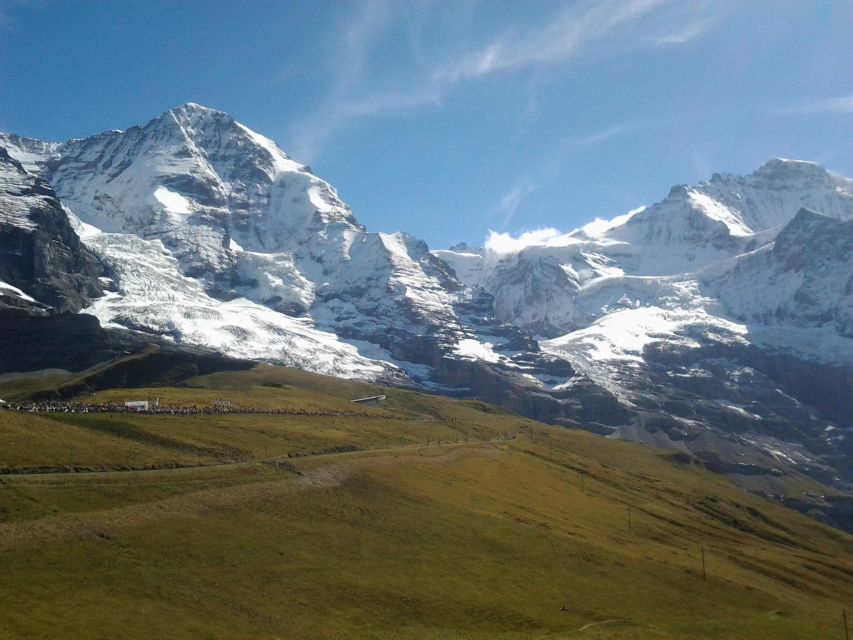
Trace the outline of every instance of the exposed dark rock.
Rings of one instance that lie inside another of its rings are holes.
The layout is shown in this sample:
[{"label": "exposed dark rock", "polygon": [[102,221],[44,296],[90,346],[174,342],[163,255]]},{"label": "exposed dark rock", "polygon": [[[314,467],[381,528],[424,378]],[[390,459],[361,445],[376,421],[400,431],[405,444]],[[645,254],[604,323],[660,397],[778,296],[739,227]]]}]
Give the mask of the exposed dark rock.
[{"label": "exposed dark rock", "polygon": [[99,363],[146,347],[152,343],[151,339],[128,331],[108,331],[102,328],[94,315],[65,313],[34,315],[22,309],[0,309],[0,353],[4,354],[0,360],[0,373],[31,371],[47,368],[60,368],[72,371],[79,371]]},{"label": "exposed dark rock", "polygon": [[[95,257],[80,242],[51,187],[41,179],[29,173],[0,146],[0,218],[0,279],[22,290],[37,300],[60,311],[79,311],[91,297],[102,295],[98,279],[102,272],[102,268]],[[27,224],[18,224],[25,216]]]}]

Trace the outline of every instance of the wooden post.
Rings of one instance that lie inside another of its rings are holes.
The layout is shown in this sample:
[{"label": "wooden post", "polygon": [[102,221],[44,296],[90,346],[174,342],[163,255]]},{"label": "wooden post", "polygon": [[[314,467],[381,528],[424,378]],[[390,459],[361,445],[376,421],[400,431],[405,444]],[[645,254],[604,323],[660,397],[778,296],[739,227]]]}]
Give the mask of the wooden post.
[{"label": "wooden post", "polygon": [[707,578],[706,569],[705,553],[704,544],[702,544],[701,549],[702,571],[703,582],[706,582],[706,576]]},{"label": "wooden post", "polygon": [[627,518],[629,534],[632,534],[631,511],[630,507],[631,506],[627,507]]},{"label": "wooden post", "polygon": [[845,634],[845,640],[849,640],[849,633],[847,619],[846,613],[846,609],[843,609],[842,612]]},{"label": "wooden post", "polygon": [[129,462],[128,466],[132,471],[133,460],[132,458],[133,454],[133,450],[131,446],[129,449],[129,459],[128,457]]},{"label": "wooden post", "polygon": [[69,461],[69,466],[71,471],[74,471],[74,446],[70,444]]}]

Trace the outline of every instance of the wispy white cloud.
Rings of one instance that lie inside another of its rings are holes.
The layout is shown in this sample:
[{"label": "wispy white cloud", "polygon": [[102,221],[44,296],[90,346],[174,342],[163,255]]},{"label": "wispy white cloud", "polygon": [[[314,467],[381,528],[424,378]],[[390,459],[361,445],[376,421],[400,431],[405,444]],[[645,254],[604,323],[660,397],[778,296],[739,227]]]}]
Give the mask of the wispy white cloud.
[{"label": "wispy white cloud", "polygon": [[356,5],[357,9],[331,40],[329,65],[332,69],[329,88],[323,105],[294,127],[288,145],[294,156],[301,161],[312,162],[324,151],[330,139],[339,131],[359,119],[397,114],[439,104],[442,96],[435,87],[426,82],[378,90],[366,90],[372,75],[370,66],[371,54],[375,54],[381,41],[402,19],[402,5],[388,0],[371,0]]},{"label": "wispy white cloud", "polygon": [[495,209],[496,213],[501,216],[502,220],[501,228],[506,227],[512,219],[522,202],[538,188],[529,178],[525,176],[516,183],[500,200]]},{"label": "wispy white cloud", "polygon": [[802,101],[781,107],[773,111],[783,115],[805,115],[828,114],[848,114],[853,113],[853,94],[849,95]]},{"label": "wispy white cloud", "polygon": [[326,109],[318,111],[312,117],[301,123],[291,142],[291,148],[296,159],[310,163],[322,152],[333,135],[346,126],[359,119],[377,116],[399,114],[431,105],[436,106],[441,104],[441,95],[426,87],[413,91],[391,91],[360,98],[342,98]]},{"label": "wispy white cloud", "polygon": [[[504,229],[508,226],[523,203],[530,195],[558,178],[566,156],[580,147],[590,146],[617,136],[637,126],[637,122],[626,122],[584,135],[566,138],[558,142],[543,155],[533,174],[527,173],[512,186],[492,209],[491,215],[501,220],[499,228]],[[504,233],[494,242],[501,242],[503,246],[512,246]],[[524,242],[541,237],[541,230],[526,236]]]},{"label": "wispy white cloud", "polygon": [[326,101],[306,122],[298,123],[288,145],[299,160],[310,162],[320,155],[333,135],[356,120],[370,117],[403,113],[439,105],[457,86],[489,76],[560,63],[591,50],[595,44],[613,35],[619,29],[630,25],[670,0],[605,0],[578,3],[522,33],[508,31],[494,37],[482,46],[412,70],[404,86],[367,90],[372,83],[367,70],[369,55],[377,40],[385,35],[399,17],[399,5],[387,0],[375,0],[359,6],[360,15],[345,26],[343,32],[334,36],[336,61],[340,61]]},{"label": "wispy white cloud", "polygon": [[372,47],[380,35],[387,30],[392,21],[392,12],[386,0],[369,0],[359,4],[361,10],[345,23],[341,33],[336,34],[334,52],[334,74],[333,95],[343,96],[360,81]]},{"label": "wispy white cloud", "polygon": [[695,40],[703,35],[713,23],[710,19],[706,19],[687,24],[680,28],[668,33],[650,39],[657,44],[662,45],[679,45],[688,43]]},{"label": "wispy white cloud", "polygon": [[633,126],[629,123],[621,123],[604,129],[587,134],[575,137],[570,137],[565,140],[566,144],[570,146],[587,146],[602,142],[617,136],[629,130]]},{"label": "wispy white cloud", "polygon": [[563,61],[577,53],[585,46],[609,34],[616,28],[637,19],[665,2],[665,0],[603,0],[595,3],[582,3],[569,8],[553,19],[526,33],[514,35],[503,34],[479,49],[471,52],[437,69],[435,79],[442,84],[452,86],[466,79],[477,78],[498,73],[519,70],[535,65],[550,64]]}]

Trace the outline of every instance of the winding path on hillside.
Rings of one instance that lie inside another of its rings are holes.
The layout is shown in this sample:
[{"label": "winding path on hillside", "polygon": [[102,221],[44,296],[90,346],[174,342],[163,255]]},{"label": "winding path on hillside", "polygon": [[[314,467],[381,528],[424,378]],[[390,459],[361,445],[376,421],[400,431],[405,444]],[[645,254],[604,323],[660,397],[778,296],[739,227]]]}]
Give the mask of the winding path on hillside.
[{"label": "winding path on hillside", "polygon": [[[37,545],[72,538],[105,538],[122,529],[135,528],[178,517],[199,516],[225,509],[232,505],[269,499],[300,491],[319,490],[337,487],[348,478],[362,470],[379,466],[420,463],[446,465],[468,457],[477,456],[497,457],[502,449],[491,443],[461,443],[442,446],[443,452],[435,447],[404,448],[319,455],[303,458],[320,467],[301,470],[290,460],[291,470],[297,470],[298,476],[289,475],[274,480],[248,483],[187,493],[157,501],[110,508],[86,513],[68,513],[29,521],[0,524],[0,552],[16,547]],[[247,467],[256,463],[232,463],[156,472],[167,474],[201,469],[206,470],[242,465]],[[101,472],[111,474],[152,473],[152,471]]]}]

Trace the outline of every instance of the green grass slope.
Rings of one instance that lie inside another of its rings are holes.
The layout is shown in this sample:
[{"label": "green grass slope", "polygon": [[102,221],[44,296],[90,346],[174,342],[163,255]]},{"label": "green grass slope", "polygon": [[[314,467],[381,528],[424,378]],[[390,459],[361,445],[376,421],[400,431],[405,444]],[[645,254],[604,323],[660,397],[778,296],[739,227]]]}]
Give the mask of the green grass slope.
[{"label": "green grass slope", "polygon": [[[237,405],[298,410],[303,413],[182,416],[82,414],[0,414],[0,639],[13,638],[771,638],[843,638],[842,609],[853,609],[853,537],[740,490],[725,479],[663,452],[531,422],[480,403],[462,402],[263,366],[189,379],[177,387],[100,391],[86,401],[157,397],[174,404],[202,405],[222,397]],[[386,392],[388,402],[376,408],[351,405],[350,398]],[[821,490],[806,478],[790,478],[805,490]]]}]

